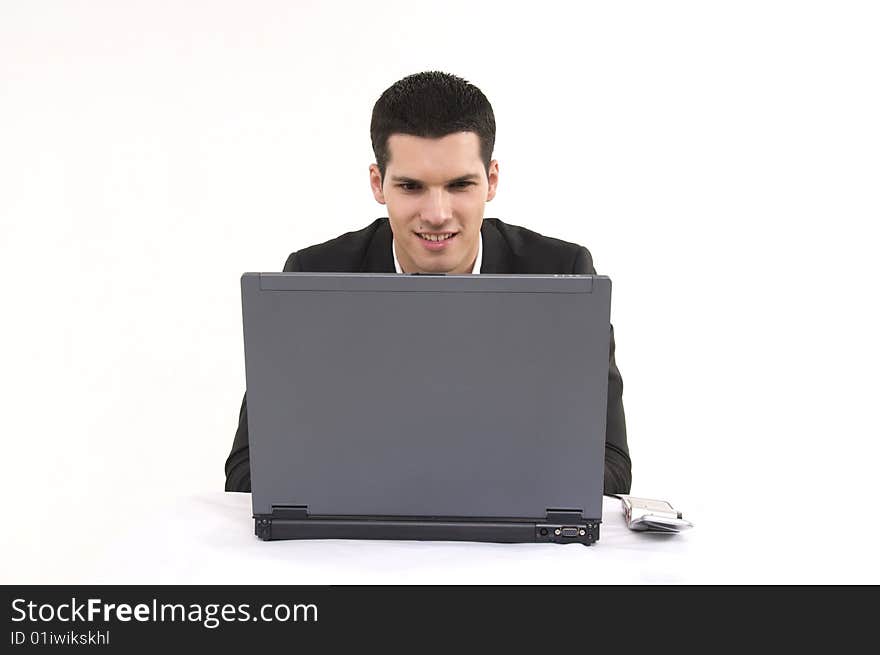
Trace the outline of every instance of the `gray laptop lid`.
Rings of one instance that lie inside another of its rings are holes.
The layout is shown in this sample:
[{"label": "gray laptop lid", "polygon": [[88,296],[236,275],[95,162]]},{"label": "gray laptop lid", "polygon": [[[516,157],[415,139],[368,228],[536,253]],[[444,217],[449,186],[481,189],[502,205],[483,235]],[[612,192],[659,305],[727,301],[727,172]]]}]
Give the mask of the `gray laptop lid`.
[{"label": "gray laptop lid", "polygon": [[253,514],[270,514],[273,506],[306,506],[312,515],[543,518],[550,508],[583,510],[584,517],[601,518],[610,326],[610,280],[602,276],[556,275],[490,275],[432,276],[385,274],[248,273],[242,276],[242,288]]}]

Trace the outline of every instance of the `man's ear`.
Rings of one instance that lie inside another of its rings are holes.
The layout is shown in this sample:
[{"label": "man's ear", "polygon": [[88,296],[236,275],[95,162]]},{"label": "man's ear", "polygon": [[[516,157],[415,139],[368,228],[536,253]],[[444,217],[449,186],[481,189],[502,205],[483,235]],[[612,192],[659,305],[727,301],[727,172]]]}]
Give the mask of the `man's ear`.
[{"label": "man's ear", "polygon": [[382,177],[377,164],[371,164],[369,168],[370,174],[370,183],[373,194],[376,201],[381,204],[386,204],[382,187]]},{"label": "man's ear", "polygon": [[488,174],[488,191],[486,201],[489,202],[495,197],[498,183],[499,171],[498,160],[491,160],[489,165]]}]

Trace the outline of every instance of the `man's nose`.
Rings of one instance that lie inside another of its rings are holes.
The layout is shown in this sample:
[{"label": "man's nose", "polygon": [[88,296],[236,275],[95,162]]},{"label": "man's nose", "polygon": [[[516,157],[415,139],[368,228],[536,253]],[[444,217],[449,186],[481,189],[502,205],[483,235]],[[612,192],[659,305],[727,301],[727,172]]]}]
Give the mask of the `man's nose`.
[{"label": "man's nose", "polygon": [[451,220],[453,215],[452,210],[450,194],[444,189],[432,189],[427,195],[426,200],[421,212],[421,218],[427,222],[438,226],[445,222]]}]

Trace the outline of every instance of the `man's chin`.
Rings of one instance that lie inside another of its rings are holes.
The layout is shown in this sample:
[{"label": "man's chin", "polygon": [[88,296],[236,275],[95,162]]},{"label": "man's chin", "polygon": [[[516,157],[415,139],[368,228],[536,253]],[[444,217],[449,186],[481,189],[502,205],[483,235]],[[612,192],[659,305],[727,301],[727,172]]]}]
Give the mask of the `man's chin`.
[{"label": "man's chin", "polygon": [[455,266],[446,266],[441,263],[433,262],[430,264],[422,264],[416,263],[417,269],[415,272],[423,273],[444,274],[452,270]]}]

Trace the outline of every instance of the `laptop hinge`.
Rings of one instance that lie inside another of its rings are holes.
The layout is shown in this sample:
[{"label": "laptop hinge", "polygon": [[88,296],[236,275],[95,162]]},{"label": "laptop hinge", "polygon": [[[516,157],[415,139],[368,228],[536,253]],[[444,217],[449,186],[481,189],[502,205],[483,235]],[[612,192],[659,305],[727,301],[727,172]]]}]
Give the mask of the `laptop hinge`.
[{"label": "laptop hinge", "polygon": [[551,522],[563,523],[570,522],[583,522],[583,509],[576,509],[548,508],[546,511],[546,521]]},{"label": "laptop hinge", "polygon": [[272,519],[305,519],[309,518],[308,509],[308,505],[272,505]]}]

